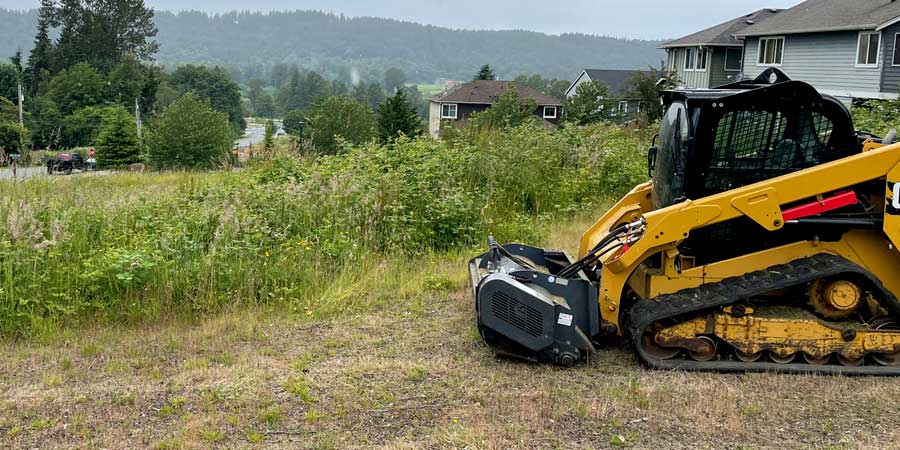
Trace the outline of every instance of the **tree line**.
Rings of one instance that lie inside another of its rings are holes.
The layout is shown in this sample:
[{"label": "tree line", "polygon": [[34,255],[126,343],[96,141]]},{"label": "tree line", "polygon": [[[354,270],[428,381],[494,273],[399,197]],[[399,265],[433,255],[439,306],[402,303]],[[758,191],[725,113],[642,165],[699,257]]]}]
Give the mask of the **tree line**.
[{"label": "tree line", "polygon": [[[167,73],[153,61],[160,46],[154,39],[158,32],[154,22],[154,12],[140,0],[42,0],[38,11],[34,42],[28,58],[17,52],[7,64],[0,65],[0,146],[6,150],[55,149],[97,146],[97,164],[108,167],[122,166],[147,160],[164,161],[152,152],[165,152],[187,135],[172,127],[192,126],[197,130],[204,130],[208,147],[214,148],[217,157],[224,157],[230,148],[232,139],[245,128],[240,88],[224,69],[187,65]],[[20,86],[23,92],[24,106],[24,127],[19,126],[12,116]],[[212,165],[205,157],[203,148],[191,147],[190,154],[198,158],[196,165]]]},{"label": "tree line", "polygon": [[[160,46],[156,59],[168,69],[183,64],[218,65],[228,71],[236,82],[243,84],[263,76],[262,72],[278,63],[294,64],[315,70],[329,79],[338,79],[351,86],[355,75],[363,79],[375,80],[392,67],[404,68],[412,82],[421,83],[444,79],[466,80],[484,61],[492,61],[501,78],[510,79],[520,74],[539,73],[551,78],[570,78],[586,67],[632,69],[658,62],[665,55],[656,48],[659,42],[573,34],[553,35],[524,31],[486,31],[458,30],[376,18],[352,18],[310,11],[294,11],[259,13],[234,12],[215,14],[193,11],[177,13],[156,11],[154,21],[160,32],[153,38]],[[18,49],[29,52],[37,14],[31,12],[0,10],[0,55],[10,56]]]}]

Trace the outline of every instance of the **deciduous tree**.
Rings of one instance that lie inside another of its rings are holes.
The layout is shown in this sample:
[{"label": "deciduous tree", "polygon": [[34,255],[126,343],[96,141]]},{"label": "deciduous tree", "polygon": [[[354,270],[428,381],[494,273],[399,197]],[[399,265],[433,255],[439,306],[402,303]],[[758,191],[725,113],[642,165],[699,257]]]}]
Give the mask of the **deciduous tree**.
[{"label": "deciduous tree", "polygon": [[240,88],[231,78],[227,72],[219,67],[210,68],[202,66],[188,65],[180,67],[169,76],[169,83],[176,87],[181,95],[192,91],[202,98],[207,100],[213,109],[227,113],[230,122],[237,132],[242,132],[246,127],[246,122],[243,116]]},{"label": "deciduous tree", "polygon": [[565,100],[563,109],[565,122],[576,125],[585,125],[601,121],[608,112],[609,105],[608,94],[608,89],[606,85],[598,81],[588,81],[581,84],[577,87],[573,96]]},{"label": "deciduous tree", "polygon": [[538,121],[535,112],[538,106],[534,99],[528,98],[522,98],[514,87],[508,87],[495,103],[488,109],[479,113],[473,114],[470,120],[470,126],[477,129],[500,129],[518,126],[530,122]]},{"label": "deciduous tree", "polygon": [[397,68],[390,68],[385,72],[384,79],[384,86],[385,92],[389,95],[393,95],[395,91],[403,87],[406,82],[406,76],[404,72]]},{"label": "deciduous tree", "polygon": [[149,151],[149,160],[152,165],[159,168],[190,169],[206,169],[213,168],[227,156],[236,135],[230,126],[227,114],[213,109],[210,103],[193,92],[189,92],[170,105],[160,118],[156,127],[151,130],[148,141]]},{"label": "deciduous tree", "polygon": [[640,102],[642,109],[643,120],[649,123],[653,123],[659,120],[662,116],[663,111],[659,99],[659,95],[662,90],[671,89],[678,85],[677,75],[662,65],[660,69],[655,68],[651,66],[648,71],[637,72],[627,81],[626,94],[630,99],[636,99]]},{"label": "deciduous tree", "polygon": [[313,107],[308,119],[312,142],[316,149],[321,153],[332,154],[339,151],[337,136],[354,145],[358,145],[371,140],[376,136],[376,119],[370,108],[348,97],[331,97]]}]

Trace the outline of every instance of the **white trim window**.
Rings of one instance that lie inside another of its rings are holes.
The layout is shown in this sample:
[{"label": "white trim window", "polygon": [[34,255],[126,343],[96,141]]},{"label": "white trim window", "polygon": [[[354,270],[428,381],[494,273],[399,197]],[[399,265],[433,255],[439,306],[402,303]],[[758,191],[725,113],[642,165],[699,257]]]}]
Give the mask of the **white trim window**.
[{"label": "white trim window", "polygon": [[544,106],[543,109],[543,118],[546,119],[556,119],[558,116],[558,108],[555,106]]},{"label": "white trim window", "polygon": [[725,65],[724,70],[731,72],[739,72],[742,70],[743,54],[743,49],[737,48],[726,48],[725,61]]},{"label": "white trim window", "polygon": [[708,63],[710,53],[708,48],[702,47],[703,48],[698,48],[696,66],[696,71],[706,72]]},{"label": "white trim window", "polygon": [[892,66],[900,66],[900,33],[896,33],[894,41],[893,51]]},{"label": "white trim window", "polygon": [[858,42],[856,64],[857,67],[878,67],[881,49],[881,32],[860,32]]},{"label": "white trim window", "polygon": [[769,37],[767,38],[761,38],[759,42],[758,59],[757,64],[760,66],[781,66],[782,64],[785,44],[785,37]]},{"label": "white trim window", "polygon": [[627,113],[628,111],[628,102],[626,101],[620,101],[618,105],[618,111],[622,113]]},{"label": "white trim window", "polygon": [[694,71],[695,61],[695,56],[693,48],[685,48],[684,69],[686,71]]},{"label": "white trim window", "polygon": [[452,119],[454,120],[458,118],[458,104],[451,104],[441,104],[441,119]]}]

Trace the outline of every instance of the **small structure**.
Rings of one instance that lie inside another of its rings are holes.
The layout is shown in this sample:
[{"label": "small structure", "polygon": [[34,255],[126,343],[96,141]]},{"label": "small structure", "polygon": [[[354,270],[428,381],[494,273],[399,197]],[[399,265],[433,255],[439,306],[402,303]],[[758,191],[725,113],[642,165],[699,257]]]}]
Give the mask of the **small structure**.
[{"label": "small structure", "polygon": [[573,96],[581,84],[588,82],[599,82],[603,84],[607,87],[610,104],[615,105],[609,112],[609,117],[629,118],[633,117],[641,111],[640,99],[629,98],[628,93],[628,82],[633,76],[642,72],[638,70],[618,70],[596,69],[585,69],[575,80],[566,91],[567,98]]},{"label": "small structure", "polygon": [[555,127],[559,124],[561,116],[561,102],[557,99],[542,93],[524,84],[512,81],[486,80],[477,80],[456,86],[430,99],[429,132],[434,138],[439,138],[441,126],[463,126],[472,114],[489,109],[501,96],[508,89],[515,89],[521,98],[531,99],[538,105],[534,113],[538,117],[549,127]]}]

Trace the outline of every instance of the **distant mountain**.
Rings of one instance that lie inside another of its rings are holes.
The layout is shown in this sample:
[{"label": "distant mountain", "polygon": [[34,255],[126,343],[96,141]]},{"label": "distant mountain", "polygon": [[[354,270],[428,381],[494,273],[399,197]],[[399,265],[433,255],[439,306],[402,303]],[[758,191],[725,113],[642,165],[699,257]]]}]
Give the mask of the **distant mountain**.
[{"label": "distant mountain", "polygon": [[[243,79],[265,77],[268,68],[279,63],[295,63],[304,68],[318,71],[330,77],[350,81],[354,78],[380,80],[385,70],[391,67],[401,68],[413,82],[429,82],[440,79],[470,79],[482,64],[490,64],[502,78],[512,78],[517,75],[537,73],[549,78],[573,79],[584,68],[634,69],[659,64],[665,55],[655,48],[659,42],[572,34],[558,36],[526,31],[480,31],[458,30],[378,18],[352,18],[310,11],[209,15],[201,12],[172,13],[161,11],[156,16],[161,49],[157,60],[166,65],[197,63],[223,65]],[[26,52],[31,48],[36,18],[35,11],[0,10],[0,55],[12,55],[18,48]]]}]

